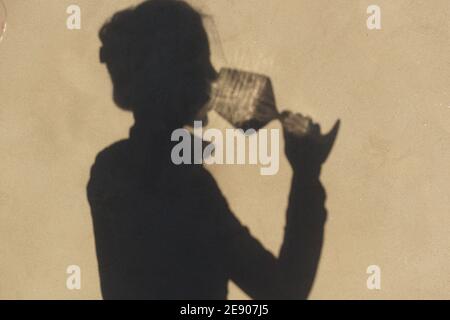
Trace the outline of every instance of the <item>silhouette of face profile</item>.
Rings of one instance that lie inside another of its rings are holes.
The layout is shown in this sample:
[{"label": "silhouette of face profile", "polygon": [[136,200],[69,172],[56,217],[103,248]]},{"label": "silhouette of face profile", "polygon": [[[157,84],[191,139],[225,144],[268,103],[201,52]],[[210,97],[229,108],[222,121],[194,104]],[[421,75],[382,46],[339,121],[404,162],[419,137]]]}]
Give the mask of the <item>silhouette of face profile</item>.
[{"label": "silhouette of face profile", "polygon": [[146,126],[177,128],[189,124],[194,120],[206,120],[206,105],[209,100],[212,81],[217,78],[217,73],[211,63],[209,43],[201,15],[184,1],[170,0],[148,0],[137,6],[116,13],[101,29],[99,34],[102,44],[100,55],[101,61],[106,64],[113,83],[113,96],[115,102],[120,108],[134,112],[136,121]]}]

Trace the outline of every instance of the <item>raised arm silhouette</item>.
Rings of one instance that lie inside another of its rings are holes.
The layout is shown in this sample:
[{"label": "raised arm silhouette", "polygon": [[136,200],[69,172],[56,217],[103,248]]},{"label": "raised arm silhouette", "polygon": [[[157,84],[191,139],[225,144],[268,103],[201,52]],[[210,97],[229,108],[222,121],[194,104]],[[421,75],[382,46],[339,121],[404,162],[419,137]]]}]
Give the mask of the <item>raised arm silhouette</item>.
[{"label": "raised arm silhouette", "polygon": [[[212,176],[200,165],[175,166],[170,159],[172,131],[198,120],[207,121],[207,105],[211,84],[218,76],[210,61],[210,48],[201,15],[185,2],[173,0],[150,0],[132,8],[116,13],[100,30],[101,47],[100,60],[106,64],[113,83],[114,101],[121,108],[132,112],[135,120],[128,139],[115,143],[99,153],[92,168],[87,190],[93,221],[103,299],[227,299],[227,281],[232,280],[253,299],[306,299],[313,284],[321,252],[326,212],[324,205],[326,193],[319,180],[321,167],[326,157],[314,136],[320,135],[320,128],[309,119],[298,114],[284,113],[283,118],[286,154],[293,168],[292,183],[287,212],[284,239],[278,258],[266,250],[235,217]],[[306,124],[311,126],[311,130],[302,135],[295,134],[295,129]]]}]

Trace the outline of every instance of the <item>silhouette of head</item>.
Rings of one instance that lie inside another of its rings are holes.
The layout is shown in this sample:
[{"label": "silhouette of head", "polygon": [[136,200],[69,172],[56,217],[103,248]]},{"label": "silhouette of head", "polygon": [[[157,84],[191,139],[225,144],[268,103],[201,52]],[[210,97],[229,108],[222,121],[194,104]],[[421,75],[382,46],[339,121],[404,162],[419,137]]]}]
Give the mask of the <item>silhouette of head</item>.
[{"label": "silhouette of head", "polygon": [[218,76],[210,61],[210,51],[207,34],[203,25],[202,16],[185,2],[177,0],[148,0],[137,6],[118,12],[101,28],[99,35],[102,45],[100,56],[102,62],[106,64],[113,83],[114,101],[121,108],[133,112],[137,120],[149,127],[156,124],[169,128],[178,128],[190,123],[195,119],[209,99],[210,83]]}]

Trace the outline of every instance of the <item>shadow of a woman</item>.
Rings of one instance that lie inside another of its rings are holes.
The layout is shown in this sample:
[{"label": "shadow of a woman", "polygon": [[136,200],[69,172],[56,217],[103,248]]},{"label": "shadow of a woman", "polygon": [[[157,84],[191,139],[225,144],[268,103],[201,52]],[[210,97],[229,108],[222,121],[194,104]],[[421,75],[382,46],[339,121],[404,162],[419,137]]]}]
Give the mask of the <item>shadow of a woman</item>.
[{"label": "shadow of a woman", "polygon": [[[201,165],[179,166],[172,164],[170,157],[172,131],[196,120],[207,120],[207,111],[203,106],[208,102],[211,83],[218,76],[211,64],[209,46],[201,15],[184,2],[173,0],[149,0],[138,6],[116,13],[101,29],[101,61],[106,64],[113,83],[115,103],[120,107],[133,112],[135,120],[129,139],[118,142],[100,152],[92,168],[87,190],[93,220],[102,294],[104,299],[227,299],[227,281],[232,280],[253,299],[306,299],[312,287],[320,257],[326,213],[324,206],[325,192],[319,180],[321,166],[326,157],[322,157],[320,147],[310,135],[299,136],[292,133],[294,127],[306,119],[299,115],[285,114],[284,126],[286,153],[294,171],[289,199],[283,245],[277,258],[264,248],[237,219],[230,210],[214,179]],[[317,134],[321,129],[312,123]]]}]

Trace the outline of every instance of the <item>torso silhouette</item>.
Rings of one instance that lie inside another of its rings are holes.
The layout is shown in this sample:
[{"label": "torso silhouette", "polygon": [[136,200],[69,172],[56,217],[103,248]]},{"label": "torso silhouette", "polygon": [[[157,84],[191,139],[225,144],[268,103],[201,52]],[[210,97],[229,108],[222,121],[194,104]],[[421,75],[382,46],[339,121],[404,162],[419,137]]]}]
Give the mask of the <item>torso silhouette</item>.
[{"label": "torso silhouette", "polygon": [[[170,160],[170,134],[149,134],[134,128],[131,132],[130,138],[110,146],[99,154],[92,169],[88,189],[88,196],[92,212],[102,292],[104,299],[226,299],[228,280],[233,280],[253,298],[306,298],[312,283],[317,265],[322,239],[323,214],[316,213],[323,210],[323,193],[320,185],[313,192],[313,202],[320,205],[306,222],[307,228],[300,227],[301,214],[293,214],[286,231],[286,235],[280,258],[276,258],[261,245],[238,220],[229,209],[226,201],[213,178],[201,165],[174,166]],[[293,204],[291,210],[298,211]]]}]

